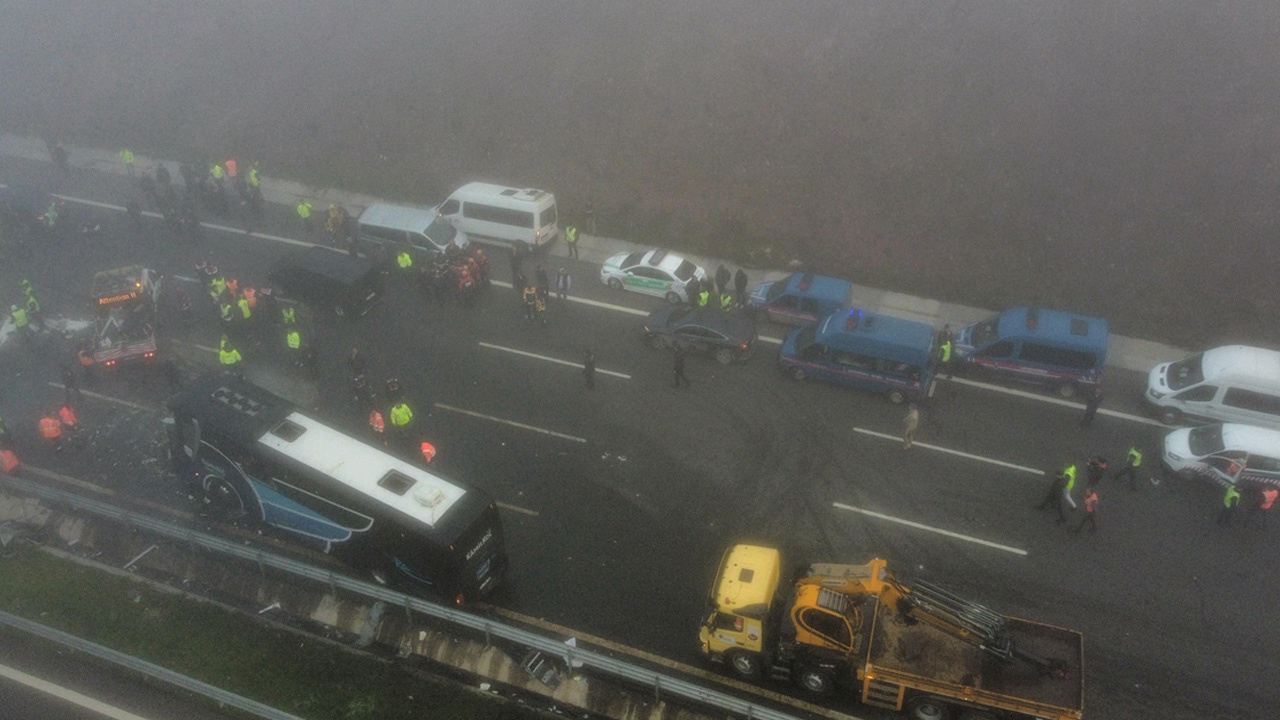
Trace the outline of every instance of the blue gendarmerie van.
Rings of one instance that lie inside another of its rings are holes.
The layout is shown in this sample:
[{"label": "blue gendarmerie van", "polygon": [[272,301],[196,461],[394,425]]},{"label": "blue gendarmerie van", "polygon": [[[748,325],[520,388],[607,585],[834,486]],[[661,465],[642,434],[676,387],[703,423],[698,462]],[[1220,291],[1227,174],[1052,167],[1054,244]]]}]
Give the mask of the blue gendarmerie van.
[{"label": "blue gendarmerie van", "polygon": [[1051,387],[1062,397],[1071,397],[1080,389],[1100,381],[1108,350],[1108,327],[1105,320],[1054,310],[1032,307],[1015,307],[962,329],[956,335],[954,362],[986,374]]},{"label": "blue gendarmerie van", "polygon": [[884,394],[895,403],[932,394],[934,369],[934,330],[928,325],[891,316],[865,313],[857,309],[846,309],[827,315],[818,324],[806,326],[790,332],[780,348],[777,361],[780,367],[796,380],[815,378]]},{"label": "blue gendarmerie van", "polygon": [[779,281],[760,284],[749,293],[747,302],[750,309],[774,322],[793,325],[805,325],[813,323],[831,313],[851,307],[853,285],[851,281],[840,278],[809,273],[795,273]]}]

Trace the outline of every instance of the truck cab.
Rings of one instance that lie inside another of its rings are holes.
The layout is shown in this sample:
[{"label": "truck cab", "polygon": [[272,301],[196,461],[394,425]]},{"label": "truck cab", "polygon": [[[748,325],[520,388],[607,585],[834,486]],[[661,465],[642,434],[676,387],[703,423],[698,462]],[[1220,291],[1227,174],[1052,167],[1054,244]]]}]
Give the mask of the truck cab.
[{"label": "truck cab", "polygon": [[708,614],[698,634],[703,654],[713,661],[727,663],[737,675],[748,678],[758,678],[767,664],[765,647],[767,627],[770,623],[780,578],[781,555],[776,549],[749,545],[735,545],[726,551],[721,561],[708,601]]}]

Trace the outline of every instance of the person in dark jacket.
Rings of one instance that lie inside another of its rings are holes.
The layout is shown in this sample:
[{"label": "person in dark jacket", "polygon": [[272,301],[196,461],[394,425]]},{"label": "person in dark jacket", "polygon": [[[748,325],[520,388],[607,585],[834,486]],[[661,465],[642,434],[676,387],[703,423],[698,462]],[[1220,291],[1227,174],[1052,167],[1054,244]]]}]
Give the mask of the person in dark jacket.
[{"label": "person in dark jacket", "polygon": [[1085,397],[1085,410],[1084,415],[1080,423],[1081,427],[1090,427],[1099,408],[1103,393],[1101,380],[1100,380],[1087,389]]},{"label": "person in dark jacket", "polygon": [[718,266],[715,277],[718,295],[726,295],[726,290],[731,280],[731,272],[722,264]]},{"label": "person in dark jacket", "polygon": [[734,275],[734,282],[738,304],[745,305],[746,301],[748,281],[748,276],[742,268],[739,268]]}]

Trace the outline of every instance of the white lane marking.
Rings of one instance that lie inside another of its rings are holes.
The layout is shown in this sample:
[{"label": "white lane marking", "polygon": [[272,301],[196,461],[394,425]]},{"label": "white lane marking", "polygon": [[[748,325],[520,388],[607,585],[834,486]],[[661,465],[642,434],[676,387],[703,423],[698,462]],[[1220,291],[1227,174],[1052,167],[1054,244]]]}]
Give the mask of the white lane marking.
[{"label": "white lane marking", "polygon": [[171,275],[174,279],[186,282],[193,283],[200,283],[199,279],[181,275]]},{"label": "white lane marking", "polygon": [[449,411],[487,420],[568,440],[581,443],[587,443],[586,439],[506,419],[488,415],[436,402],[434,407]]},{"label": "white lane marking", "polygon": [[1023,556],[1029,555],[1026,550],[1020,549],[942,529],[936,528],[919,523],[891,516],[881,513],[840,503],[834,501],[833,506],[837,508],[904,525],[910,527],[927,531],[1004,551]]},{"label": "white lane marking", "polygon": [[[953,377],[948,380],[961,384],[989,390],[1038,401],[1073,408],[1082,411],[1086,408],[1083,404],[1063,399],[991,384],[960,377]],[[1098,413],[1139,423],[1162,427],[1167,427],[1158,421],[1153,419],[1103,408],[1099,408]]]},{"label": "white lane marking", "polygon": [[[913,447],[919,447],[980,461],[1029,473],[1043,476],[1046,473],[1042,470],[952,449],[917,441],[913,441]],[[898,442],[902,440],[901,436],[869,430],[857,427],[852,427],[854,432]]]},{"label": "white lane marking", "polygon": [[[338,253],[343,251],[321,244],[307,242],[270,234],[257,232],[245,232],[243,228],[237,228],[205,222],[200,222],[201,227],[233,234],[258,238],[298,246],[320,246]],[[54,196],[69,202],[73,202],[99,208],[124,212],[126,208],[113,204],[54,194]],[[162,214],[151,211],[143,211],[144,216],[156,218],[163,218]]]},{"label": "white lane marking", "polygon": [[[520,350],[483,342],[479,342],[480,346],[519,355],[525,356],[581,369],[584,368],[584,364],[559,359]],[[624,379],[631,379],[630,375],[614,371],[597,368],[596,372],[600,374],[610,375]]]},{"label": "white lane marking", "polygon": [[114,720],[148,720],[148,719],[84,695],[69,689],[10,667],[0,664],[0,675],[13,681],[48,695],[55,697]]},{"label": "white lane marking", "polygon": [[512,505],[502,502],[496,502],[496,505],[500,508],[536,517],[540,515],[540,513],[536,511]]},{"label": "white lane marking", "polygon": [[[624,313],[647,317],[651,312],[594,300],[581,297],[571,296],[566,299],[570,302],[580,303],[586,305]],[[784,340],[765,336],[759,336],[758,341],[781,345]],[[514,288],[511,283],[491,279],[491,284],[506,288]]]},{"label": "white lane marking", "polygon": [[[155,411],[156,408],[142,405],[121,399],[82,389],[78,391],[80,394],[142,410],[151,411]],[[63,384],[50,381],[47,385],[65,390],[67,388]]]}]

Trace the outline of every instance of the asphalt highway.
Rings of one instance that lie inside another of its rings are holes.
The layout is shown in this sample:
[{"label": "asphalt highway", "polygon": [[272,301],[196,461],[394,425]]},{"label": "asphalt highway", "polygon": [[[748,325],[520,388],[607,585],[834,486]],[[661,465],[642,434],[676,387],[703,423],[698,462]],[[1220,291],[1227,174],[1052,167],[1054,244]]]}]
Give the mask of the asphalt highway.
[{"label": "asphalt highway", "polygon": [[[362,319],[306,316],[320,350],[320,375],[314,382],[279,362],[275,334],[245,351],[251,377],[266,377],[357,434],[365,423],[351,400],[344,353],[355,345],[367,356],[370,378],[400,377],[424,434],[440,449],[439,470],[489,490],[503,505],[511,558],[510,583],[495,602],[510,609],[689,663],[698,663],[696,634],[714,568],[727,545],[745,539],[781,546],[789,561],[859,562],[885,556],[900,575],[925,577],[1003,613],[1080,630],[1086,638],[1086,718],[1252,718],[1280,700],[1274,673],[1280,635],[1274,600],[1280,589],[1276,521],[1268,530],[1243,512],[1226,528],[1215,524],[1221,494],[1207,485],[1160,477],[1157,458],[1165,430],[1145,417],[1138,374],[1109,370],[1104,411],[1090,428],[1081,428],[1082,407],[1029,389],[942,380],[909,452],[899,440],[905,409],[879,396],[815,382],[796,383],[774,368],[775,345],[763,341],[749,362],[723,367],[710,358],[689,358],[687,390],[672,387],[672,356],[641,343],[641,312],[662,307],[663,299],[611,291],[599,283],[597,266],[568,260],[556,246],[524,266],[571,270],[575,303],[552,300],[545,328],[525,321],[515,290],[494,284],[471,307],[430,304],[406,279],[392,277],[386,300]],[[14,303],[20,277],[30,278],[49,314],[88,319],[87,288],[94,271],[138,262],[158,269],[193,300],[196,320],[185,328],[170,307],[160,333],[187,369],[216,364],[217,316],[192,268],[203,257],[250,285],[265,280],[265,268],[294,245],[278,240],[207,229],[202,244],[164,238],[154,218],[145,237],[137,237],[121,211],[71,201],[75,215],[102,224],[101,235],[64,237],[38,248],[2,250],[0,297]],[[36,417],[60,399],[58,362],[74,363],[71,341],[50,336],[33,347],[4,346],[0,412],[26,446],[23,459],[130,497],[183,510],[185,498],[169,484],[155,455],[168,387],[159,373],[125,372],[84,385],[82,446],[55,456],[33,440]],[[1103,481],[1096,534],[1074,534],[1035,507],[1064,463],[1088,458],[1103,453],[1116,471],[1133,442],[1145,448],[1147,470],[1138,489]],[[81,170],[60,183],[64,196],[119,206],[131,195],[128,179]],[[44,164],[0,158],[0,183],[50,175]],[[301,234],[289,208],[273,207],[263,231],[296,242]],[[590,348],[600,371],[589,391],[577,364]],[[505,253],[491,249],[495,280],[510,280]],[[760,336],[781,338],[788,329],[762,323]],[[206,220],[239,229],[237,218]]]}]

